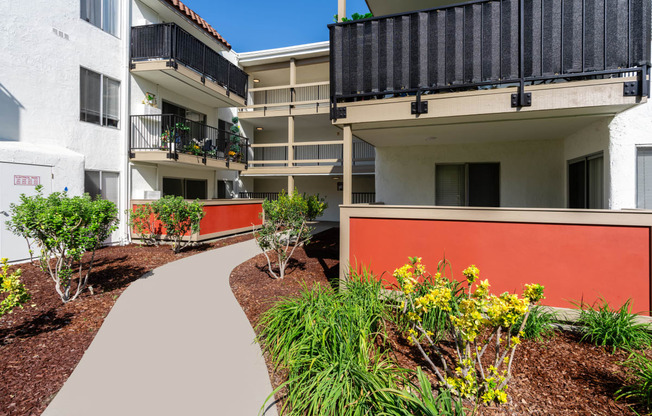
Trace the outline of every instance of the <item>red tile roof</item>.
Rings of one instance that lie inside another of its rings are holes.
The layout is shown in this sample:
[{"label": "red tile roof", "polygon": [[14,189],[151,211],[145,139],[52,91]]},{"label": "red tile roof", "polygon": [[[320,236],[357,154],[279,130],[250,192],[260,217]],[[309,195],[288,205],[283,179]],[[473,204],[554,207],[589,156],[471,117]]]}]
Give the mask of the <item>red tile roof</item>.
[{"label": "red tile roof", "polygon": [[229,49],[231,49],[231,45],[209,24],[192,10],[179,0],[163,0],[167,3],[182,14],[186,16],[201,29],[211,36],[224,45]]}]

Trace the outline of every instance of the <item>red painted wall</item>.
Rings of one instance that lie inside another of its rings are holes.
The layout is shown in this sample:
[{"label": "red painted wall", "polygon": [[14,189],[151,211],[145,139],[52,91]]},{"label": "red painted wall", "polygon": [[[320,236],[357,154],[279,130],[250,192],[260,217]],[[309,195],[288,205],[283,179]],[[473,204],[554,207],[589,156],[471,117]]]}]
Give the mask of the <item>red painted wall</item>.
[{"label": "red painted wall", "polygon": [[260,216],[262,212],[262,203],[253,203],[251,204],[225,205],[220,205],[204,206],[205,216],[200,223],[200,235],[204,235],[224,231],[232,230],[262,224],[262,220]]},{"label": "red painted wall", "polygon": [[543,303],[550,306],[573,307],[570,301],[592,302],[602,295],[614,306],[619,306],[629,298],[633,298],[633,312],[650,311],[650,230],[646,227],[477,222],[395,219],[350,218],[350,245],[349,262],[353,265],[368,265],[376,275],[386,272],[382,277],[394,283],[393,270],[408,262],[407,256],[420,256],[430,272],[434,273],[438,262],[445,256],[452,264],[455,279],[462,279],[461,271],[472,263],[479,267],[481,279],[489,279],[493,293],[501,293],[505,291],[521,293],[525,283],[539,283],[544,285],[546,298]]},{"label": "red painted wall", "polygon": [[[249,204],[219,205],[205,205],[203,208],[206,214],[200,222],[200,236],[213,233],[239,229],[262,224],[262,219],[260,215],[263,211],[262,207],[262,203],[251,203]],[[165,228],[161,227],[159,221],[157,226],[160,227],[162,236],[166,234]],[[136,208],[137,204],[133,204],[131,209]]]}]

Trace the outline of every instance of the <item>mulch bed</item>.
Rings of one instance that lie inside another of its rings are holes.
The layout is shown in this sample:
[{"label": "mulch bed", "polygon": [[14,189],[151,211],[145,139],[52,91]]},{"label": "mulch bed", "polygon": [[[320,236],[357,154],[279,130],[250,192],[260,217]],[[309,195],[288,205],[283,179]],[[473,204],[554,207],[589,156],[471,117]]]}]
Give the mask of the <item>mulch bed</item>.
[{"label": "mulch bed", "polygon": [[[484,407],[479,410],[482,415],[635,415],[625,403],[613,401],[613,394],[625,381],[626,371],[619,363],[627,358],[627,353],[619,352],[612,355],[601,348],[585,343],[580,343],[577,335],[567,332],[558,332],[555,337],[539,342],[524,340],[517,350],[509,391],[509,402],[500,408]],[[269,309],[279,298],[298,294],[307,287],[318,285],[333,287],[337,286],[339,249],[339,229],[332,229],[317,235],[305,249],[297,249],[290,271],[283,280],[273,280],[267,272],[267,262],[262,254],[238,266],[230,277],[231,288],[254,328],[262,313]],[[397,364],[406,368],[425,367],[417,348],[410,345],[390,326],[389,333]],[[283,372],[275,372],[268,362],[268,368],[273,387],[277,387],[285,380]]]},{"label": "mulch bed", "polygon": [[119,296],[131,283],[149,271],[166,263],[209,250],[252,239],[252,234],[244,234],[208,243],[199,244],[175,255],[169,245],[154,247],[142,247],[135,245],[108,247],[97,250],[93,269],[89,278],[94,294],[86,291],[75,300],[64,305],[56,293],[51,278],[36,266],[28,263],[14,266],[10,269],[22,268],[23,273],[21,279],[31,294],[31,301],[22,309],[17,309],[0,319],[0,416],[11,415],[40,415],[71,374]]}]

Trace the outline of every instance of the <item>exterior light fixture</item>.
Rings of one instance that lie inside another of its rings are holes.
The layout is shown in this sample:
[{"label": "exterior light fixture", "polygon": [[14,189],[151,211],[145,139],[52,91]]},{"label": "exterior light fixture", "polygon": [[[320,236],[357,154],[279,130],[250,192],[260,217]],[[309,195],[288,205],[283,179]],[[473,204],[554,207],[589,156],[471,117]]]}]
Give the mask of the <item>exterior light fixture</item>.
[{"label": "exterior light fixture", "polygon": [[261,81],[258,79],[254,78],[253,81],[254,83],[258,83]]},{"label": "exterior light fixture", "polygon": [[256,127],[257,132],[258,131],[262,131],[263,129],[263,127]]}]

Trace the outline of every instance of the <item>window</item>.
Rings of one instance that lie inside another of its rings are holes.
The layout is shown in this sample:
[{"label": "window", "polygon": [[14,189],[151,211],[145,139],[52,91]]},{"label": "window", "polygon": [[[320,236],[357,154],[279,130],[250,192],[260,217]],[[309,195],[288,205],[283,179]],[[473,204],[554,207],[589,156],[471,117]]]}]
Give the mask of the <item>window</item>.
[{"label": "window", "polygon": [[118,0],[80,0],[80,17],[95,26],[115,36],[118,36]]},{"label": "window", "polygon": [[435,204],[446,206],[471,206],[498,207],[500,199],[499,194],[499,163],[468,163],[464,164],[437,164],[435,171]]},{"label": "window", "polygon": [[233,181],[219,180],[218,179],[217,186],[217,194],[218,199],[231,199],[233,194],[230,192],[234,189],[234,185]]},{"label": "window", "polygon": [[81,68],[80,75],[80,120],[105,126],[119,127],[119,118],[120,82],[84,68]]},{"label": "window", "polygon": [[602,209],[604,206],[603,154],[599,153],[572,160],[568,162],[568,207],[579,209]]},{"label": "window", "polygon": [[637,148],[637,155],[637,208],[646,209],[652,209],[652,148]]},{"label": "window", "polygon": [[94,198],[99,197],[114,202],[118,207],[119,195],[119,173],[114,172],[96,171],[85,171],[85,192]]},{"label": "window", "polygon": [[181,196],[187,199],[207,199],[207,180],[186,179],[176,178],[171,178],[163,177],[163,196],[170,195]]}]

